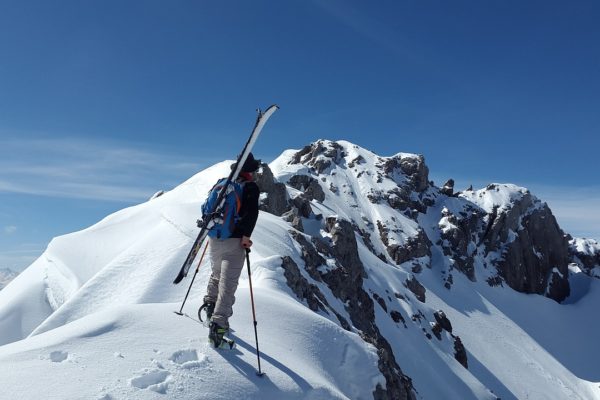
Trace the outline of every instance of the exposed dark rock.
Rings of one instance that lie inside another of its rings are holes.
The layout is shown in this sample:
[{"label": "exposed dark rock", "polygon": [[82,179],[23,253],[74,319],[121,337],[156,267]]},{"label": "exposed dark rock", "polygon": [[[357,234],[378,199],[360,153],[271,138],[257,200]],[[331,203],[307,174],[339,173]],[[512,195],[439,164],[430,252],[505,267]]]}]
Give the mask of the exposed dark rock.
[{"label": "exposed dark rock", "polygon": [[373,296],[374,299],[376,300],[386,313],[387,313],[387,306],[384,299],[380,297],[377,293],[374,293]]},{"label": "exposed dark rock", "polygon": [[474,256],[476,252],[476,248],[473,244],[479,240],[479,232],[481,232],[483,225],[482,219],[484,214],[483,210],[477,208],[472,206],[465,206],[465,209],[458,215],[453,214],[446,209],[443,213],[445,219],[443,225],[440,236],[444,241],[441,246],[445,255],[450,257],[454,262],[457,269],[465,274],[471,281],[475,281]]},{"label": "exposed dark rock", "polygon": [[[550,297],[559,302],[568,297],[570,292],[568,280],[569,248],[567,240],[547,205],[534,205],[535,198],[527,191],[519,200],[515,201],[508,210],[500,210],[492,222],[484,238],[487,251],[501,251],[503,256],[496,264],[499,272],[509,286],[519,292],[545,294],[554,268],[560,272],[553,277],[553,288],[546,294]],[[489,185],[488,190],[495,189],[494,185]]]},{"label": "exposed dark rock", "polygon": [[451,323],[445,314],[442,310],[439,310],[434,313],[434,317],[436,321],[440,326],[443,330],[445,330],[450,333],[452,333],[452,327]]},{"label": "exposed dark rock", "polygon": [[417,192],[421,192],[427,189],[429,185],[428,176],[429,170],[425,163],[425,158],[421,155],[414,157],[405,157],[401,159],[400,163],[400,167],[402,171],[408,178],[411,183]]},{"label": "exposed dark rock", "polygon": [[305,147],[294,155],[290,163],[295,164],[302,163],[312,167],[317,174],[321,174],[333,164],[341,164],[345,154],[342,146],[335,142],[328,142],[321,140],[318,141]]},{"label": "exposed dark rock", "polygon": [[547,290],[547,296],[554,299],[557,299],[557,301],[561,301],[568,297],[570,293],[570,287],[568,279],[564,279],[563,275],[556,271],[552,271]]},{"label": "exposed dark rock", "polygon": [[417,280],[415,276],[412,276],[410,280],[407,279],[405,282],[405,286],[412,292],[419,301],[424,303],[426,299],[425,295],[426,291],[425,287]]},{"label": "exposed dark rock", "polygon": [[432,328],[432,332],[438,340],[442,340],[441,332],[443,331],[443,330],[440,324],[436,322],[437,323],[433,323]]},{"label": "exposed dark rock", "polygon": [[405,325],[405,321],[400,312],[393,310],[390,314],[391,318],[397,323],[401,322]]},{"label": "exposed dark rock", "polygon": [[[331,254],[336,258],[336,268],[329,268],[321,272],[321,279],[327,284],[333,295],[346,305],[346,310],[350,316],[353,326],[360,331],[363,339],[377,348],[379,358],[378,366],[386,380],[386,388],[378,385],[373,393],[375,399],[414,399],[412,383],[402,372],[395,359],[391,347],[387,341],[381,334],[375,322],[374,302],[363,288],[363,277],[366,273],[358,255],[356,237],[351,224],[347,221],[329,217],[326,221],[326,228],[332,236]],[[301,247],[314,247],[305,240]],[[310,254],[311,250],[306,250],[304,254]],[[315,269],[316,274],[320,272]]]},{"label": "exposed dark rock", "polygon": [[332,235],[333,247],[332,245],[333,254],[352,282],[356,282],[360,279],[361,283],[363,277],[367,276],[358,254],[358,248],[354,231],[351,223],[345,220],[334,217],[330,217],[326,219],[326,230]]},{"label": "exposed dark rock", "polygon": [[377,252],[372,242],[370,233],[364,230],[359,228],[357,225],[353,225],[354,230],[359,233],[362,238],[365,245],[370,251],[370,252],[384,262],[388,262],[384,254],[380,253]]},{"label": "exposed dark rock", "polygon": [[385,173],[390,178],[395,180],[396,176],[395,175],[399,172],[405,175],[409,183],[415,191],[420,192],[426,190],[429,185],[428,178],[428,168],[425,164],[423,155],[413,156],[404,156],[398,155],[396,156],[385,160],[382,166]]},{"label": "exposed dark rock", "polygon": [[453,283],[453,276],[450,272],[445,280],[445,281],[444,285],[446,289],[450,290]]},{"label": "exposed dark rock", "polygon": [[457,361],[467,369],[468,369],[468,365],[467,354],[466,350],[459,336],[453,336],[454,338],[454,349],[455,353],[454,356]]},{"label": "exposed dark rock", "polygon": [[319,266],[326,265],[326,261],[319,253],[312,244],[306,239],[305,235],[293,231],[289,231],[290,235],[299,243],[302,249],[302,258],[304,261],[306,270],[312,279],[317,281],[321,281],[321,275],[318,270]]},{"label": "exposed dark rock", "polygon": [[269,193],[273,191],[276,181],[272,172],[269,166],[265,163],[261,163],[259,169],[255,174],[255,181],[259,187],[261,193]]},{"label": "exposed dark rock", "polygon": [[303,219],[298,216],[296,216],[292,219],[291,223],[292,227],[296,229],[301,232],[304,232],[304,229],[302,220]]},{"label": "exposed dark rock", "polygon": [[282,266],[287,283],[290,288],[299,299],[306,301],[310,309],[316,312],[316,311],[320,310],[328,314],[327,308],[329,307],[328,303],[324,295],[320,291],[317,286],[308,282],[302,275],[298,266],[291,257],[286,256],[282,258]]},{"label": "exposed dark rock", "polygon": [[279,216],[290,210],[287,191],[285,184],[275,181],[272,173],[267,164],[261,164],[261,167],[256,175],[256,181],[261,192],[267,194],[262,199],[259,208],[263,211]]},{"label": "exposed dark rock", "polygon": [[394,244],[390,244],[388,236],[390,231],[379,221],[376,222],[379,230],[381,239],[387,249],[389,256],[399,265],[410,260],[427,256],[431,257],[431,248],[432,244],[425,233],[423,229],[419,229],[418,234],[415,236],[409,238],[404,245]]},{"label": "exposed dark rock", "polygon": [[[569,242],[569,251],[572,262],[576,263],[585,273],[592,275],[592,270],[596,268],[600,268],[600,246],[597,241],[590,239],[574,239],[568,234],[566,238]],[[581,252],[578,248],[578,245],[582,250]]]},{"label": "exposed dark rock", "polygon": [[293,187],[304,192],[304,196],[309,200],[313,200],[314,199],[321,202],[325,200],[325,194],[322,188],[316,179],[306,175],[295,175],[287,182]]},{"label": "exposed dark rock", "polygon": [[454,180],[452,179],[448,179],[450,180],[446,181],[440,190],[441,193],[448,196],[453,196],[454,192]]},{"label": "exposed dark rock", "polygon": [[300,195],[292,199],[292,203],[293,207],[297,208],[298,210],[299,215],[305,218],[309,218],[313,212],[310,202],[304,195]]},{"label": "exposed dark rock", "polygon": [[282,217],[285,221],[289,222],[294,228],[301,232],[305,231],[304,230],[302,219],[297,208],[292,208],[291,210],[285,213]]},{"label": "exposed dark rock", "polygon": [[485,281],[489,284],[488,285],[493,287],[498,286],[503,286],[502,284],[503,280],[502,277],[498,276],[492,276],[494,277],[490,277]]},{"label": "exposed dark rock", "polygon": [[364,163],[365,161],[364,157],[363,157],[360,155],[358,156],[352,160],[350,162],[348,165],[350,168],[353,168],[358,164]]}]

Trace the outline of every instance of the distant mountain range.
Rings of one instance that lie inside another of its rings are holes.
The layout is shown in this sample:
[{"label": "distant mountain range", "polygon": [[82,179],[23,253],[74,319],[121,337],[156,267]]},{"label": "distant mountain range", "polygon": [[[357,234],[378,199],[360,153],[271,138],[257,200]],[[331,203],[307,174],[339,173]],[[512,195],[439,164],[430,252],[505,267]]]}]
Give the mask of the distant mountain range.
[{"label": "distant mountain range", "polygon": [[0,269],[0,290],[1,290],[11,281],[18,275],[18,273],[7,268],[3,268],[5,269]]}]

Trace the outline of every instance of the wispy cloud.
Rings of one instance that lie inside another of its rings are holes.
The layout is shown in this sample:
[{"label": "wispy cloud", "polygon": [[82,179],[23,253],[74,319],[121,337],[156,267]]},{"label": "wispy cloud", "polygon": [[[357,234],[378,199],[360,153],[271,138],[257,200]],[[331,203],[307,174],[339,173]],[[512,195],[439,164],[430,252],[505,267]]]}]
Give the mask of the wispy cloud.
[{"label": "wispy cloud", "polygon": [[16,232],[17,231],[17,227],[13,225],[9,225],[4,227],[4,232],[9,235],[10,235]]},{"label": "wispy cloud", "polygon": [[143,200],[158,190],[170,188],[189,177],[200,169],[208,166],[216,160],[205,160],[198,162],[169,153],[137,148],[130,144],[81,139],[59,138],[50,140],[46,139],[32,139],[20,140],[16,139],[0,140],[0,192],[6,192],[57,197],[131,202]]},{"label": "wispy cloud", "polygon": [[359,10],[347,1],[339,0],[330,0],[326,1],[314,0],[313,3],[344,24],[359,34],[369,39],[392,52],[405,58],[415,59],[415,52],[410,49],[410,42],[399,32],[373,16],[366,14],[365,9]]}]

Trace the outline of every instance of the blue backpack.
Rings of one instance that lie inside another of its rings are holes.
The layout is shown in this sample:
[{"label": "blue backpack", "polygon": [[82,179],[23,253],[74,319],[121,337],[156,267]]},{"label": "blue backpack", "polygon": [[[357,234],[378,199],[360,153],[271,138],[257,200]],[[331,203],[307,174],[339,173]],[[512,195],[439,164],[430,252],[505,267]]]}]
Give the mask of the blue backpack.
[{"label": "blue backpack", "polygon": [[[222,209],[216,210],[213,219],[214,224],[207,235],[212,238],[223,239],[227,239],[232,235],[236,225],[240,218],[239,213],[241,206],[241,200],[243,192],[243,184],[236,182],[230,182],[225,195],[225,200]],[[219,193],[223,187],[227,182],[227,178],[221,178],[215,185],[208,194],[208,197],[201,208],[202,210],[203,218],[206,218],[210,212],[216,205]]]}]

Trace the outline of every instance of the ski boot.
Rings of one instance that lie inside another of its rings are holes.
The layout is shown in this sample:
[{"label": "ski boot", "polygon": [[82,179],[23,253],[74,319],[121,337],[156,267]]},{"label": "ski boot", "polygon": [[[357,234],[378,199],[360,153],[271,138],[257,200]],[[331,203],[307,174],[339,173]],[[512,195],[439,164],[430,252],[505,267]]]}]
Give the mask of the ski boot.
[{"label": "ski boot", "polygon": [[209,334],[208,339],[214,348],[220,348],[233,349],[235,344],[233,340],[226,338],[225,336],[229,331],[229,329],[222,327],[214,322],[211,321],[209,324]]},{"label": "ski boot", "polygon": [[[198,313],[198,317],[200,321],[201,322],[206,325],[209,323],[214,312],[215,307],[215,303],[210,301],[205,301],[203,305],[199,308]],[[206,321],[203,320],[202,315],[201,315],[203,310],[205,311],[206,315]]]}]

